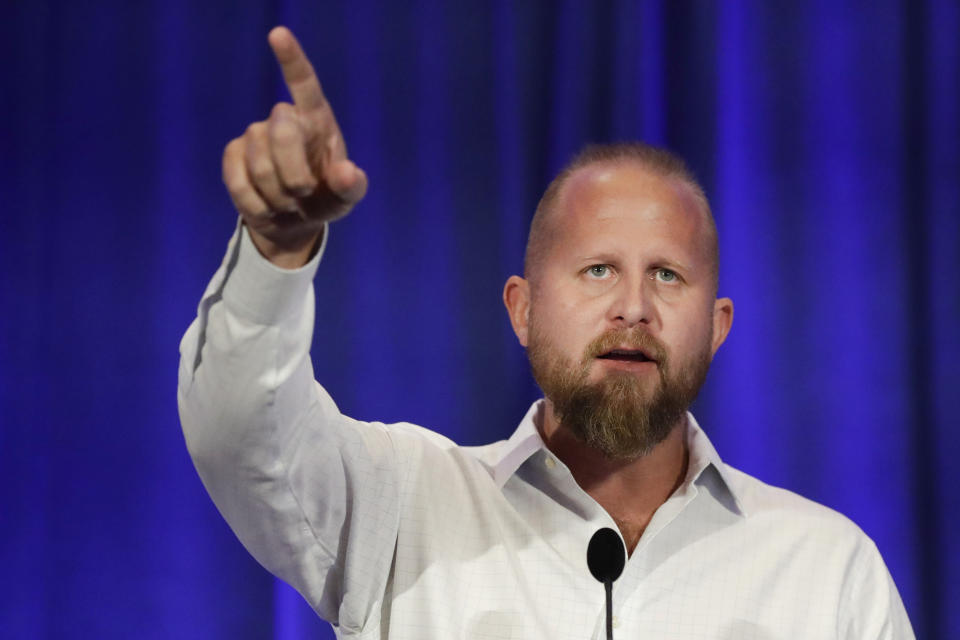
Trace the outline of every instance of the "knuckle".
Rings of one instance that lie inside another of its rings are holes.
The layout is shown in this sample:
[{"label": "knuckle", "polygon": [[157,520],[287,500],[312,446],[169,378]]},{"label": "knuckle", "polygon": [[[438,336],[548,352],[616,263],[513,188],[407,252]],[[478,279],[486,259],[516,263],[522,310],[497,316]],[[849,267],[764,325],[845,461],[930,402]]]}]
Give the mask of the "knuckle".
[{"label": "knuckle", "polygon": [[241,180],[234,180],[232,183],[231,195],[238,199],[249,200],[252,195],[254,195],[254,191],[251,185],[245,181]]},{"label": "knuckle", "polygon": [[274,170],[272,164],[266,158],[260,157],[250,162],[248,169],[252,178],[259,183],[264,183],[272,180],[274,176]]},{"label": "knuckle", "polygon": [[277,212],[293,212],[297,211],[297,202],[279,193],[273,193],[269,195],[264,195],[264,199],[267,203],[270,211]]},{"label": "knuckle", "polygon": [[259,139],[265,131],[266,123],[262,121],[258,121],[250,124],[245,131],[244,137],[251,139]]},{"label": "knuckle", "polygon": [[228,176],[237,171],[243,164],[244,152],[242,139],[238,138],[231,141],[225,146],[222,157],[222,174],[225,183],[228,179]]},{"label": "knuckle", "polygon": [[298,211],[298,206],[297,202],[291,199],[279,199],[275,204],[275,210],[281,212],[290,213],[294,213]]},{"label": "knuckle", "polygon": [[282,119],[295,115],[295,109],[292,104],[285,102],[279,102],[274,105],[271,111],[270,118],[273,119]]},{"label": "knuckle", "polygon": [[222,179],[228,190],[231,192],[242,187],[246,182],[244,169],[242,159],[236,156],[231,157],[225,156],[222,171]]},{"label": "knuckle", "polygon": [[262,216],[268,214],[268,209],[266,205],[252,189],[248,187],[233,195],[233,200],[238,212],[245,217],[252,216]]},{"label": "knuckle", "polygon": [[222,182],[227,186],[228,190],[232,190],[233,186],[236,182],[235,175],[237,172],[233,162],[231,162],[225,155],[221,174]]},{"label": "knuckle", "polygon": [[287,145],[297,143],[300,137],[300,133],[296,124],[289,120],[280,120],[273,123],[271,129],[271,137],[276,144]]},{"label": "knuckle", "polygon": [[233,167],[225,167],[223,174],[223,181],[228,191],[232,195],[241,191],[242,191],[245,185],[245,180],[241,177],[240,172],[236,171]]},{"label": "knuckle", "polygon": [[295,176],[284,181],[284,185],[287,190],[301,196],[308,194],[315,190],[317,185],[316,181],[307,176]]},{"label": "knuckle", "polygon": [[234,138],[227,143],[224,148],[223,155],[224,162],[225,164],[228,160],[237,156],[240,151],[242,154],[243,138]]}]

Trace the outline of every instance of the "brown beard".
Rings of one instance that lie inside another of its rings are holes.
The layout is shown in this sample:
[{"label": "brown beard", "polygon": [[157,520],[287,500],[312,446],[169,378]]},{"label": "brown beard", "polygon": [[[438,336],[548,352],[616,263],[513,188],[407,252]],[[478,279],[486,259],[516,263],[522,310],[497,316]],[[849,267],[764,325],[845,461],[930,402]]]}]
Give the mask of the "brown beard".
[{"label": "brown beard", "polygon": [[[627,460],[644,456],[665,439],[681,419],[697,395],[706,377],[711,358],[709,338],[694,354],[692,358],[673,373],[670,360],[662,343],[639,326],[632,329],[616,329],[601,335],[586,348],[582,361],[576,366],[558,352],[531,326],[528,354],[534,378],[553,406],[555,414],[561,425],[583,442],[611,459]],[[595,383],[587,383],[590,367],[595,358],[615,348],[624,346],[642,350],[655,360],[659,375],[656,386],[651,392],[645,389],[647,382],[628,372],[611,372]]]}]

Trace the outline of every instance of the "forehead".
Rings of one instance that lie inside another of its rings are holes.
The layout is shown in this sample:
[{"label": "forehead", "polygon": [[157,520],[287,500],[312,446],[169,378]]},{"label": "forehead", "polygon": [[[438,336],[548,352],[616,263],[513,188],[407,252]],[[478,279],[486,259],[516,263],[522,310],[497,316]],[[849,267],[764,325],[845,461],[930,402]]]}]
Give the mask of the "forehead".
[{"label": "forehead", "polygon": [[563,185],[552,211],[550,224],[555,241],[552,250],[591,249],[590,245],[600,242],[626,248],[642,243],[683,253],[687,261],[699,263],[706,259],[707,227],[706,215],[699,200],[690,187],[678,178],[659,176],[632,162],[589,165],[574,172]]}]

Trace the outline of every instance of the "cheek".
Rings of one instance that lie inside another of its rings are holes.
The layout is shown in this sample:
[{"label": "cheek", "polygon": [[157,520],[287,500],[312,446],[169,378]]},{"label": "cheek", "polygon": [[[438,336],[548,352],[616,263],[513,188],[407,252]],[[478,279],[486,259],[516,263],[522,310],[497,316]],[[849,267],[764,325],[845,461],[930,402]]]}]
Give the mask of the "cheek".
[{"label": "cheek", "polygon": [[708,311],[699,306],[695,308],[677,309],[671,315],[671,319],[664,318],[664,332],[660,337],[668,346],[674,348],[674,357],[686,360],[696,356],[705,348],[709,350],[712,343],[713,325],[712,308]]},{"label": "cheek", "polygon": [[585,305],[555,299],[548,301],[532,301],[529,314],[528,337],[529,342],[538,342],[541,346],[548,345],[554,351],[576,361],[580,360],[588,343],[597,336],[597,322],[591,318]]},{"label": "cheek", "polygon": [[705,353],[707,358],[711,357],[712,337],[712,318],[709,318],[704,321],[689,325],[688,329],[683,337],[683,359],[688,362],[694,360],[699,360],[703,358]]}]

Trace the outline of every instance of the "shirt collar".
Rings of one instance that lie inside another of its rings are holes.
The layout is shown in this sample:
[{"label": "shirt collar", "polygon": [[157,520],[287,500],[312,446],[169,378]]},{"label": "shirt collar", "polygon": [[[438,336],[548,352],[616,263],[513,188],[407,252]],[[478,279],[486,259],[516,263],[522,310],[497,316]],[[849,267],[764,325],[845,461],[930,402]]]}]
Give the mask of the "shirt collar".
[{"label": "shirt collar", "polygon": [[[545,401],[541,398],[533,404],[508,440],[501,441],[488,460],[489,468],[498,487],[502,488],[523,463],[538,451],[547,450],[537,427],[543,416]],[[730,477],[730,473],[707,436],[691,413],[687,411],[687,439],[689,450],[689,459],[688,472],[685,484],[699,483],[708,469],[713,469],[720,479],[722,487],[733,501],[734,505],[741,515],[746,515],[742,502]]]},{"label": "shirt collar", "polygon": [[501,490],[508,480],[529,457],[542,449],[547,450],[536,425],[542,420],[545,404],[543,399],[534,402],[514,432],[507,441],[501,443],[501,447],[491,462],[494,481]]},{"label": "shirt collar", "polygon": [[687,440],[689,452],[688,474],[685,483],[699,483],[708,469],[713,469],[719,477],[726,492],[733,501],[734,505],[741,515],[747,516],[742,500],[737,490],[737,486],[732,480],[729,469],[722,460],[706,434],[699,425],[693,415],[688,411],[686,415],[687,419]]}]

